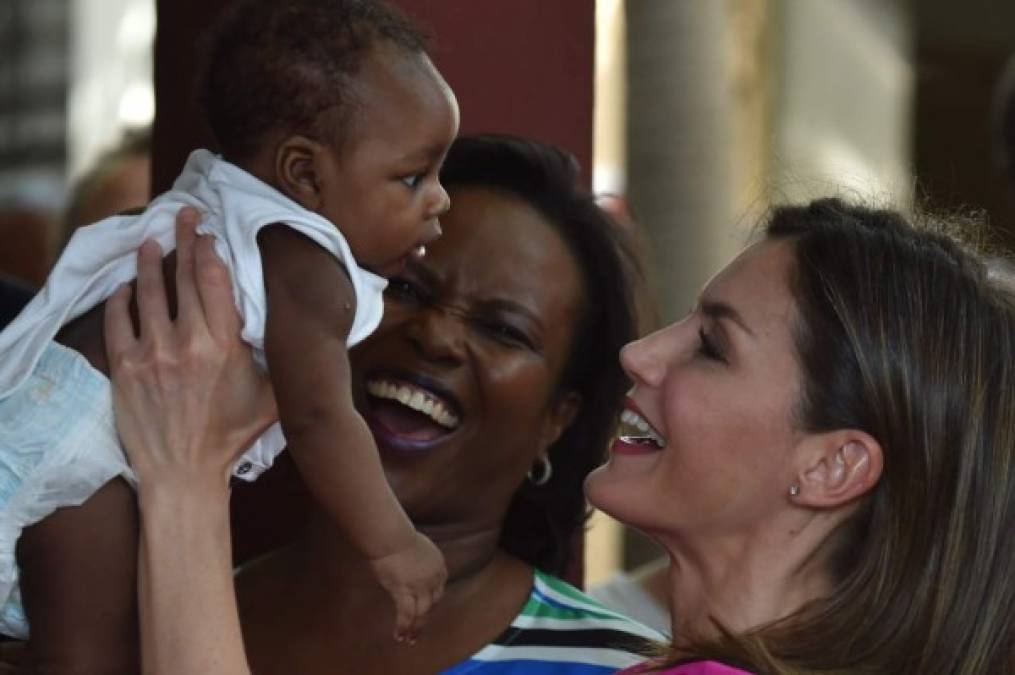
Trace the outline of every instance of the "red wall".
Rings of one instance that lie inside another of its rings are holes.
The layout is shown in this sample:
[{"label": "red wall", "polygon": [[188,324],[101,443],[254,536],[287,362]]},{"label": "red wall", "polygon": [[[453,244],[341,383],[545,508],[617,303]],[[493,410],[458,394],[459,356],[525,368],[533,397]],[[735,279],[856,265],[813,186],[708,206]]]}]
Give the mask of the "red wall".
[{"label": "red wall", "polygon": [[561,145],[576,155],[589,177],[591,160],[594,60],[594,0],[399,0],[399,4],[432,30],[435,37],[433,53],[438,66],[458,96],[461,111],[463,132],[497,131],[510,132]]},{"label": "red wall", "polygon": [[[462,112],[462,131],[496,131],[516,133],[563,146],[576,155],[590,177],[594,61],[594,0],[397,0],[402,6],[435,34],[434,55],[436,63],[457,94]],[[157,108],[154,135],[154,186],[157,193],[168,188],[192,148],[210,144],[194,106],[193,85],[197,65],[196,44],[203,30],[226,4],[226,0],[158,0],[158,26],[155,69]]]}]

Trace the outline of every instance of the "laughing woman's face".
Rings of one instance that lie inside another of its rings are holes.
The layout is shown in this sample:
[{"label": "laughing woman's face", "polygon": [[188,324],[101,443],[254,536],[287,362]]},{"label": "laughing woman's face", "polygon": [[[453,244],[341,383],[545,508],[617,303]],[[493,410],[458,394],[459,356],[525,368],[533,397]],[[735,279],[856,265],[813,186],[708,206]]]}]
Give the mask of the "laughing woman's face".
[{"label": "laughing woman's face", "polygon": [[791,243],[765,241],[746,250],[706,286],[694,311],[683,319],[623,348],[621,362],[634,383],[622,417],[623,423],[608,462],[586,478],[586,493],[593,506],[666,542],[664,537],[720,539],[757,530],[788,504],[787,487],[795,480],[798,451],[808,437],[797,428],[793,411],[800,396],[800,374],[793,334],[795,304],[789,286],[793,256]]},{"label": "laughing woman's face", "polygon": [[539,454],[560,435],[574,411],[575,397],[557,395],[557,384],[570,353],[584,294],[577,265],[565,243],[542,215],[517,197],[478,187],[453,189],[451,210],[442,218],[443,237],[431,245],[425,258],[410,262],[402,275],[392,278],[387,292],[385,317],[377,332],[352,351],[356,405],[373,431],[388,477],[404,508],[418,525],[447,526],[467,531],[500,525],[511,499]]}]

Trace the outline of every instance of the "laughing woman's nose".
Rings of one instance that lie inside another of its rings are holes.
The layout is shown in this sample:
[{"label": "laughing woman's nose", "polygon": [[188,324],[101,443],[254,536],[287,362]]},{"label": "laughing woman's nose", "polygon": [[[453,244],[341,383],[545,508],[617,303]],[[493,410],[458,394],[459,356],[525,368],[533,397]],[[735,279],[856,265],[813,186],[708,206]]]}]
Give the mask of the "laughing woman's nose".
[{"label": "laughing woman's nose", "polygon": [[465,359],[465,335],[461,320],[446,309],[439,307],[431,307],[422,312],[412,323],[407,332],[408,337],[424,357],[432,361],[444,363],[448,365],[457,365]]}]

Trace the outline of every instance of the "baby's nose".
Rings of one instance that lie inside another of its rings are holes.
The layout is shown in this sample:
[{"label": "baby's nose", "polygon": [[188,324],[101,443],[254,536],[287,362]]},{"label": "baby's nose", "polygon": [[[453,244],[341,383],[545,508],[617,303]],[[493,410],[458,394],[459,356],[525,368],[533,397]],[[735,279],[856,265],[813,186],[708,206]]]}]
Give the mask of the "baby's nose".
[{"label": "baby's nose", "polygon": [[443,185],[438,183],[438,193],[433,212],[435,217],[442,215],[449,210],[451,203],[450,197]]}]

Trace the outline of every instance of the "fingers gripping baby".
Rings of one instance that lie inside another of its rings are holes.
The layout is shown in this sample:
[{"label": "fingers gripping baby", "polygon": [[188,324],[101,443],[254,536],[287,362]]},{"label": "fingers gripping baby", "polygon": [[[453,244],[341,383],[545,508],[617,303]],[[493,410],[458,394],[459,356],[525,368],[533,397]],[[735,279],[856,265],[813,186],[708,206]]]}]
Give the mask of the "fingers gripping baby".
[{"label": "fingers gripping baby", "polygon": [[[51,648],[55,661],[79,663],[81,648],[100,654],[127,652],[114,642],[136,638],[136,601],[127,553],[138,532],[135,519],[110,513],[131,500],[92,498],[138,479],[117,442],[103,344],[101,304],[137,273],[135,251],[147,240],[142,256],[175,249],[174,217],[186,205],[201,211],[200,233],[210,236],[229,270],[244,338],[269,375],[281,424],[264,432],[228,471],[237,479],[254,480],[287,444],[306,482],[394,600],[396,637],[411,640],[442,589],[446,573],[440,551],[413,527],[386,483],[370,430],[353,408],[347,349],[374,331],[381,317],[384,280],[440,233],[438,219],[449,201],[437,173],[458,127],[455,97],[426,55],[424,41],[404,17],[380,3],[362,0],[244,0],[223,19],[214,40],[201,91],[203,110],[223,155],[194,151],[171,191],[157,197],[141,216],[109,218],[76,233],[40,294],[0,336],[0,453],[3,457],[0,529],[0,631],[24,638],[29,630],[48,645],[72,644],[65,650]],[[124,527],[119,565],[101,558],[109,552],[69,533],[82,532],[82,527]],[[84,621],[99,596],[116,596],[105,613],[119,630],[90,638]],[[45,589],[73,586],[74,590],[56,609]],[[91,562],[69,566],[67,556]],[[57,513],[62,523],[48,528]]]}]

